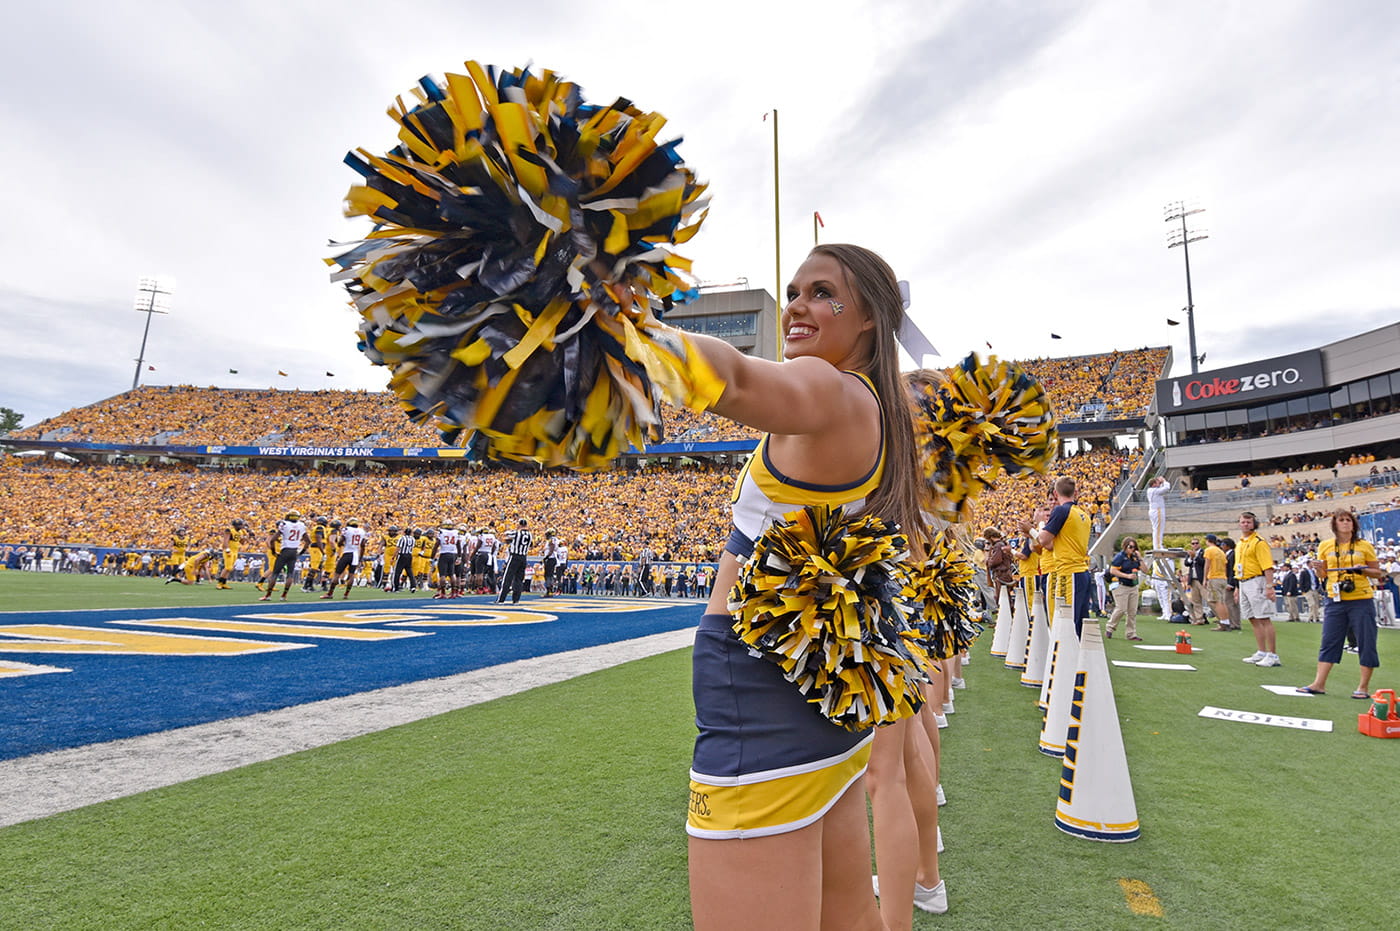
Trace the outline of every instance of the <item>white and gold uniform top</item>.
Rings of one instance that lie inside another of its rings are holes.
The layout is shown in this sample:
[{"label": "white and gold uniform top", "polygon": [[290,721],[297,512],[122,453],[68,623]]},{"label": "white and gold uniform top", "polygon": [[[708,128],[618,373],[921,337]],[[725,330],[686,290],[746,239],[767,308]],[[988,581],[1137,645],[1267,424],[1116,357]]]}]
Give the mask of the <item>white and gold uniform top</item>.
[{"label": "white and gold uniform top", "polygon": [[[885,462],[885,445],[882,419],[878,458],[867,474],[854,482],[837,485],[818,484],[800,481],[784,475],[772,463],[768,454],[769,433],[764,435],[737,478],[731,500],[733,528],[724,550],[744,559],[751,555],[754,541],[776,521],[805,506],[814,505],[843,506],[858,509],[879,485]],[[873,384],[864,373],[846,372],[857,378],[879,400]]]}]

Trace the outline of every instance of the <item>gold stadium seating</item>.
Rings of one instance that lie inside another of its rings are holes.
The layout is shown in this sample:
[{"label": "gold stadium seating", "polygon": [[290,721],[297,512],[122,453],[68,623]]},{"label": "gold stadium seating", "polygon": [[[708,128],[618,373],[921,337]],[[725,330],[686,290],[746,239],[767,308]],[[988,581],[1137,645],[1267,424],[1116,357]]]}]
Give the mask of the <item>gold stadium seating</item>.
[{"label": "gold stadium seating", "polygon": [[[590,547],[627,559],[649,539],[654,549],[680,559],[714,558],[728,531],[727,503],[735,465],[664,466],[587,475],[474,466],[368,469],[349,475],[292,461],[271,470],[197,468],[191,465],[71,464],[4,457],[0,463],[6,505],[0,513],[0,542],[162,547],[178,527],[187,526],[197,544],[216,545],[230,519],[241,516],[261,535],[288,507],[340,517],[355,516],[373,526],[430,526],[445,521],[505,525],[523,515],[536,528],[555,527],[577,556]],[[185,387],[145,386],[63,414],[13,434],[18,439],[54,439],[79,444],[430,447],[440,445],[434,430],[410,423],[387,392],[344,390],[295,391]],[[1045,383],[1058,412],[1070,419],[1087,407],[1107,415],[1143,415],[1168,350],[1145,349],[1021,363]],[[1104,450],[1068,458],[1054,467],[1055,474],[1072,474],[1081,482],[1080,500],[1093,512],[1102,511],[1123,468],[1135,465],[1136,459]],[[975,524],[1010,529],[1044,497],[1048,481],[1004,480],[977,505]],[[754,431],[713,415],[666,409],[666,441],[702,443],[758,439]]]}]

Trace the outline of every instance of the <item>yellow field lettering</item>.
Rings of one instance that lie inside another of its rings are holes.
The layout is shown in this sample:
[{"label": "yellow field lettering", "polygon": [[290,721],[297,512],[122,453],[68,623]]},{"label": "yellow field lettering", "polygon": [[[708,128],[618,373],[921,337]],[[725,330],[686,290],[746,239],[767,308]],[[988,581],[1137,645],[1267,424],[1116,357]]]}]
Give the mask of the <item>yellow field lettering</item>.
[{"label": "yellow field lettering", "polygon": [[1162,906],[1149,884],[1141,880],[1121,878],[1118,881],[1126,900],[1128,906],[1134,914],[1157,917],[1162,917],[1164,913]]},{"label": "yellow field lettering", "polygon": [[627,613],[648,610],[661,610],[674,607],[701,604],[693,600],[664,600],[650,599],[631,601],[608,599],[602,600],[590,599],[549,598],[547,603],[550,610],[579,612],[580,613]]},{"label": "yellow field lettering", "polygon": [[[62,625],[0,625],[0,652],[130,655],[205,656],[234,656],[313,647],[313,644],[263,642],[252,640],[124,630],[101,627],[86,627]],[[139,620],[116,623],[144,623]]]},{"label": "yellow field lettering", "polygon": [[478,609],[464,608],[434,609],[434,614],[443,616],[419,620],[396,622],[392,626],[426,627],[503,625],[543,623],[557,620],[557,615],[531,611]]},{"label": "yellow field lettering", "polygon": [[380,641],[422,636],[431,636],[431,632],[424,632],[287,624],[233,620],[204,620],[189,618],[168,618],[145,621],[125,621],[120,623],[135,624],[152,627],[188,629],[229,633],[264,634],[334,639],[352,641]]},{"label": "yellow field lettering", "polygon": [[369,610],[328,610],[299,612],[253,613],[238,615],[243,618],[304,623],[329,623],[353,625],[384,624],[407,621],[431,619],[433,613],[407,612],[400,610]]}]

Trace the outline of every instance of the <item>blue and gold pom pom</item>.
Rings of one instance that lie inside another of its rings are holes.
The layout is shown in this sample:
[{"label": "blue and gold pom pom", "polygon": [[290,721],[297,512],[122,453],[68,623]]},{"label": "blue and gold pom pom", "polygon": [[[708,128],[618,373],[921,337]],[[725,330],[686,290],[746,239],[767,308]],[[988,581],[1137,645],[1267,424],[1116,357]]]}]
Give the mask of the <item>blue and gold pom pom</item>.
[{"label": "blue and gold pom pom", "polygon": [[1013,477],[1030,472],[1044,474],[1055,458],[1058,436],[1055,417],[1043,386],[1019,366],[990,357],[984,365],[974,352],[947,373],[915,372],[906,377],[914,407],[915,437],[934,514],[949,520],[964,520],[970,516],[972,499],[994,484],[1002,473]]},{"label": "blue and gold pom pom", "polygon": [[744,564],[728,601],[737,635],[754,652],[779,665],[785,675],[830,721],[854,731],[892,722],[915,713],[924,701],[920,689],[930,662],[920,636],[909,624],[910,607],[900,599],[905,582],[908,541],[897,529],[872,516],[852,518],[840,507],[809,506],[774,523],[755,543],[754,553]]},{"label": "blue and gold pom pom", "polygon": [[718,397],[723,385],[683,334],[659,322],[661,302],[693,288],[688,261],[668,249],[693,237],[704,217],[705,188],[675,152],[678,141],[657,142],[665,117],[641,111],[622,98],[606,106],[586,105],[578,87],[548,71],[500,70],[468,61],[465,73],[422,79],[409,105],[399,98],[388,112],[399,126],[399,145],[381,157],[359,149],[345,161],[365,179],[346,195],[346,216],[367,216],[377,225],[365,238],[330,260],[360,315],[360,348],[372,361],[391,369],[390,386],[413,421],[437,425],[447,443],[466,441],[485,456],[589,469],[604,467],[621,453],[661,439],[660,402],[704,409]]},{"label": "blue and gold pom pom", "polygon": [[947,659],[969,648],[981,632],[981,626],[973,620],[977,596],[976,567],[948,528],[935,533],[927,549],[928,558],[911,566],[902,595],[917,610],[912,624],[924,636],[926,650],[935,659]]}]

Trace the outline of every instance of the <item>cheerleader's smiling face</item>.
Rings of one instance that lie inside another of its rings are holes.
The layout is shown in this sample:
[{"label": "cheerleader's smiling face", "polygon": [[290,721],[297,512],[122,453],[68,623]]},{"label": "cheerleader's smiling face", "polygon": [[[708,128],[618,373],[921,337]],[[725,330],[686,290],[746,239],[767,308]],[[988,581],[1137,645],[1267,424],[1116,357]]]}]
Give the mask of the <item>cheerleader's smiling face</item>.
[{"label": "cheerleader's smiling face", "polygon": [[787,290],[787,302],[781,317],[784,337],[784,357],[815,356],[843,369],[858,369],[871,355],[873,321],[850,284],[847,269],[830,255],[812,254],[799,268]]}]

